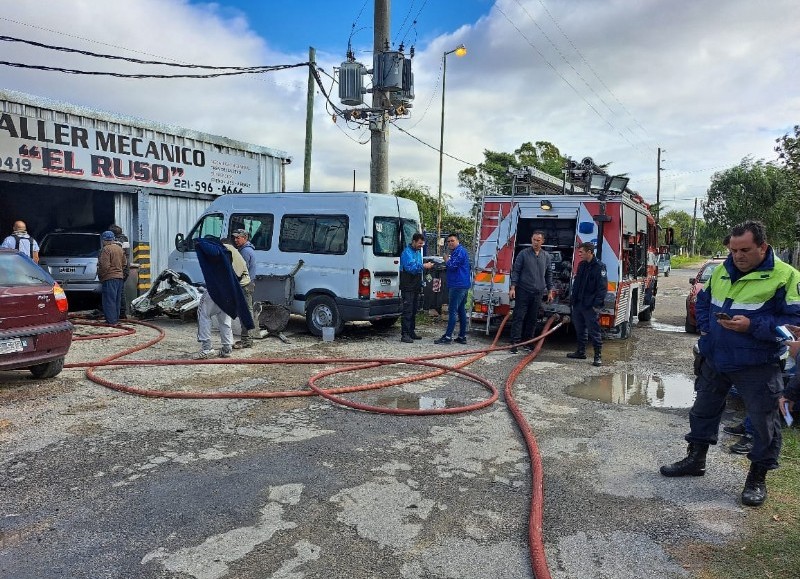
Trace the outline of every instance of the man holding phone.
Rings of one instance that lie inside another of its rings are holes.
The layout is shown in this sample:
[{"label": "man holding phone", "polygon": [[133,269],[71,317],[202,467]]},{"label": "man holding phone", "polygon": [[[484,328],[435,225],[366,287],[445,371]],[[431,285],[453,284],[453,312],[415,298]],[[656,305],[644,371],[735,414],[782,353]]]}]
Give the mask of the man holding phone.
[{"label": "man holding phone", "polygon": [[710,444],[716,444],[720,422],[729,390],[733,384],[741,395],[754,428],[753,448],[747,455],[752,464],[740,499],[744,505],[759,506],[765,501],[767,493],[765,477],[768,471],[777,468],[781,445],[781,417],[775,410],[783,391],[782,373],[780,359],[787,349],[775,332],[776,326],[789,324],[800,325],[800,272],[776,257],[771,246],[767,244],[765,227],[760,221],[747,221],[732,228],[730,234],[730,253],[724,263],[715,269],[710,279],[698,295],[696,305],[697,326],[702,334],[698,342],[701,360],[695,383],[696,397],[690,413],[690,432],[684,437],[688,444],[687,458],[660,468],[661,474],[668,477],[701,476],[705,474],[706,456]]}]

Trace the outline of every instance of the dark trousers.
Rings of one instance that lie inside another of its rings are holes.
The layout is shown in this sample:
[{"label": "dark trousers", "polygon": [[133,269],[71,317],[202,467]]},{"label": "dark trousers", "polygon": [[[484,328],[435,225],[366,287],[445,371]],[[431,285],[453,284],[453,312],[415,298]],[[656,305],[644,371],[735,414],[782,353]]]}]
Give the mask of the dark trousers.
[{"label": "dark trousers", "polygon": [[587,341],[587,335],[593,346],[596,351],[600,351],[602,347],[602,336],[599,321],[599,314],[591,307],[587,308],[582,306],[573,306],[571,315],[577,338],[577,350],[581,352],[585,352]]},{"label": "dark trousers", "polygon": [[419,290],[401,290],[402,308],[402,316],[401,321],[402,335],[412,337],[415,333],[416,316],[418,311],[419,303]]},{"label": "dark trousers", "polygon": [[512,321],[511,336],[513,343],[518,343],[522,341],[526,341],[534,337],[534,333],[542,298],[542,292],[539,291],[533,292],[517,287]]},{"label": "dark trousers", "polygon": [[121,279],[112,279],[102,282],[101,291],[102,308],[106,324],[115,325],[119,322],[119,317],[121,305],[123,284],[123,280]]},{"label": "dark trousers", "polygon": [[690,432],[684,437],[688,442],[708,444],[716,444],[721,416],[725,408],[728,392],[734,383],[745,404],[747,414],[753,424],[753,449],[747,456],[750,461],[767,469],[778,469],[778,459],[782,443],[781,424],[777,403],[783,389],[781,369],[777,363],[759,365],[728,373],[717,373],[706,359],[700,364],[700,371],[695,381],[696,398],[690,413]]}]

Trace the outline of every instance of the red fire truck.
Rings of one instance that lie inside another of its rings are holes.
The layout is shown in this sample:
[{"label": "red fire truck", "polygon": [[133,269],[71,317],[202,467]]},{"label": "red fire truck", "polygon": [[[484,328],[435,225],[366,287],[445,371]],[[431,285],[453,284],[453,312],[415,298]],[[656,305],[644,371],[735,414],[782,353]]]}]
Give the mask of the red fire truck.
[{"label": "red fire truck", "polygon": [[[545,318],[554,313],[569,315],[571,283],[578,267],[577,246],[586,241],[595,243],[597,256],[607,268],[608,290],[604,306],[600,314],[600,326],[608,336],[628,338],[637,317],[642,321],[650,320],[656,304],[658,273],[656,253],[658,249],[657,227],[648,205],[639,195],[623,186],[618,191],[608,187],[611,177],[605,178],[606,186],[600,190],[582,186],[577,189],[533,168],[524,168],[534,184],[524,189],[525,194],[485,196],[481,203],[474,270],[472,328],[490,333],[512,307],[508,295],[512,265],[517,252],[529,246],[533,231],[542,231],[545,237],[544,249],[551,254],[556,298],[550,303],[543,303],[540,315]],[[521,189],[515,184],[513,190],[517,192]]]}]

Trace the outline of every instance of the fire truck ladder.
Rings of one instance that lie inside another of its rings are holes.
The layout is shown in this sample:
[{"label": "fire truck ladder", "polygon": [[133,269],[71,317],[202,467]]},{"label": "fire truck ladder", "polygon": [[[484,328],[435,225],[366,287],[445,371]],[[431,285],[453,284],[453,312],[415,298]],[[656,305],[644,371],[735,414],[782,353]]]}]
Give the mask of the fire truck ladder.
[{"label": "fire truck ladder", "polygon": [[[497,272],[497,261],[499,249],[504,247],[511,237],[510,220],[508,227],[502,228],[504,217],[501,208],[497,210],[486,211],[484,199],[482,200],[476,224],[476,231],[475,236],[478,240],[478,250],[475,257],[475,270],[476,274],[473,278],[471,292],[475,303],[475,279],[479,273],[490,274],[489,291],[482,296],[481,303],[485,303],[487,307],[485,326],[483,330],[487,336],[491,331],[491,323],[494,313],[494,307],[500,303],[501,290],[495,288],[495,279]],[[512,208],[508,215],[508,219],[511,220],[511,211],[519,211],[518,206],[515,210],[513,189],[509,199]],[[481,254],[481,248],[490,244],[486,242],[494,242],[493,251]],[[482,224],[490,224],[488,237],[480,237],[480,232],[485,229]],[[481,267],[480,263],[491,263],[491,268]]]}]

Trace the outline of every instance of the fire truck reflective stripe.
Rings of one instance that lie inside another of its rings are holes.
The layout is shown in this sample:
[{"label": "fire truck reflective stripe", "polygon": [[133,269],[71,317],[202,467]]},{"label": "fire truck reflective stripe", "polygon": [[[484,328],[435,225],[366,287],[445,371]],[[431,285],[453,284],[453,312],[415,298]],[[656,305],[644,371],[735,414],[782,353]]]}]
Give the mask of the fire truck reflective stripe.
[{"label": "fire truck reflective stripe", "polygon": [[495,283],[501,283],[505,281],[506,275],[504,274],[497,274],[492,277],[490,272],[481,272],[475,275],[475,283],[489,283],[493,281]]}]

